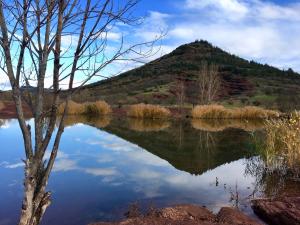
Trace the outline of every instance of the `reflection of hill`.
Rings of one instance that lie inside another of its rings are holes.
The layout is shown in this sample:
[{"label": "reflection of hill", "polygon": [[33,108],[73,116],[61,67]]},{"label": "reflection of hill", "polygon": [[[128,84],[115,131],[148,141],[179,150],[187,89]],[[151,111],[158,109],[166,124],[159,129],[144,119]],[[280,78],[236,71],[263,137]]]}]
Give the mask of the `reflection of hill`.
[{"label": "reflection of hill", "polygon": [[104,128],[104,130],[120,137],[132,143],[136,144],[161,158],[166,160],[176,168],[193,174],[201,174],[206,171],[215,168],[220,165],[242,158],[246,156],[250,156],[254,154],[253,149],[250,144],[250,135],[244,131],[233,129],[226,130],[221,132],[213,133],[197,130],[192,128],[189,121],[173,121],[172,125],[168,128],[154,132],[142,132],[134,131],[129,128],[129,121],[121,120],[115,120],[111,121],[110,125]]}]

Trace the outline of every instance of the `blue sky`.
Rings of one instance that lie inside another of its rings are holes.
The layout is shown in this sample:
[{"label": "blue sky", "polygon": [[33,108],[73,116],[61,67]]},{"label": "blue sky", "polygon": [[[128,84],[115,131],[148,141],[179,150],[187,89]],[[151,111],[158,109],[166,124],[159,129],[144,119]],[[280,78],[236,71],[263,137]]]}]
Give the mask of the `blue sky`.
[{"label": "blue sky", "polygon": [[138,14],[146,16],[145,21],[146,25],[138,32],[144,38],[151,37],[150,31],[154,33],[162,29],[168,32],[162,41],[162,53],[167,53],[182,44],[194,41],[196,39],[205,39],[229,52],[240,56],[247,59],[252,59],[262,63],[267,63],[285,69],[290,67],[297,71],[300,71],[300,1],[290,0],[275,0],[271,1],[253,0],[171,0],[160,1],[142,0],[138,7]]}]

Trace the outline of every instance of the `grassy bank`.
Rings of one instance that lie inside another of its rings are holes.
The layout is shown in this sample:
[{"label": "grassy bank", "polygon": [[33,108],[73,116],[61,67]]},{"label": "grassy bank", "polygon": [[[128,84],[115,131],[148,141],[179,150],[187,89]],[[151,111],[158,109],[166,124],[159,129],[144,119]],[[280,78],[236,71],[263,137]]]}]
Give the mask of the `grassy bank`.
[{"label": "grassy bank", "polygon": [[158,118],[165,118],[170,116],[171,114],[169,110],[169,109],[166,108],[161,106],[156,105],[146,104],[140,103],[142,104],[131,105],[128,110],[127,114],[129,117],[140,118],[149,118],[153,119]]},{"label": "grassy bank", "polygon": [[280,113],[276,111],[264,109],[259,107],[249,106],[244,107],[240,108],[236,108],[230,109],[225,107],[221,105],[197,105],[192,111],[192,117],[194,118],[209,119],[260,119],[275,118],[280,116]]},{"label": "grassy bank", "polygon": [[[73,101],[69,101],[68,106],[68,115],[106,115],[112,112],[110,105],[108,104],[104,101],[100,101],[83,103],[77,103]],[[64,103],[60,105],[58,111],[59,114],[63,114],[65,107],[65,103]]]}]

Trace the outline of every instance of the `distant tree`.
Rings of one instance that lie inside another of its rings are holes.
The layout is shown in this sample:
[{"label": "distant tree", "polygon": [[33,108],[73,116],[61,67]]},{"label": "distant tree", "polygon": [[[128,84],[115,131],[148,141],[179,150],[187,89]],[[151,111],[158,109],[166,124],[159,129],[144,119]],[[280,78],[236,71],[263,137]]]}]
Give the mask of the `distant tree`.
[{"label": "distant tree", "polygon": [[179,108],[180,112],[180,115],[182,115],[185,101],[186,97],[186,87],[185,78],[184,80],[183,75],[180,75],[176,80],[176,81],[172,88],[171,92],[176,98],[177,104]]},{"label": "distant tree", "polygon": [[200,71],[198,72],[198,76],[197,80],[199,87],[199,103],[202,104],[209,104],[214,101],[217,97],[220,90],[221,82],[220,76],[219,73],[219,68],[218,66],[214,64],[210,64],[210,65],[206,62],[202,62]]}]

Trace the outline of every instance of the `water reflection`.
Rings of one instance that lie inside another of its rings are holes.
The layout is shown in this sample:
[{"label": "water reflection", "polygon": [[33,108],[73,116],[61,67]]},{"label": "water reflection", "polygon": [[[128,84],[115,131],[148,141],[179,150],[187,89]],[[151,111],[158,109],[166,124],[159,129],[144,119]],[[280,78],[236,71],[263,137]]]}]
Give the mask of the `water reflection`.
[{"label": "water reflection", "polygon": [[160,131],[170,127],[171,123],[170,121],[162,119],[145,119],[129,118],[128,120],[129,128],[135,131],[143,132],[147,132]]},{"label": "water reflection", "polygon": [[72,116],[67,116],[64,121],[65,128],[66,127],[68,127],[73,126],[77,124],[84,124],[94,126],[98,128],[103,128],[109,125],[111,120],[111,117],[109,116],[103,116],[95,117],[80,115],[74,116],[70,115]]},{"label": "water reflection", "polygon": [[[250,133],[239,128],[249,125],[229,125],[230,129],[224,129],[224,123],[220,125],[222,129],[213,124],[214,132],[208,131],[206,122],[206,128],[195,127],[195,123],[188,120],[166,121],[140,121],[129,119],[105,117],[101,118],[69,117],[65,120],[66,128],[52,172],[48,189],[53,192],[53,201],[46,213],[42,224],[46,225],[51,224],[86,224],[94,221],[105,220],[114,220],[122,217],[130,204],[137,201],[144,208],[152,204],[158,207],[182,203],[192,203],[205,205],[210,209],[216,211],[222,206],[233,205],[250,214],[249,200],[254,197],[276,195],[289,190],[292,183],[294,188],[299,189],[299,184],[296,180],[288,179],[287,173],[265,172],[271,168],[266,157],[257,148],[257,142],[264,140],[263,133],[260,129]],[[0,209],[0,224],[12,225],[17,223],[19,209],[23,194],[22,181],[24,165],[19,159],[24,157],[19,147],[23,145],[16,121],[12,120],[0,128],[0,141],[4,147],[0,163],[0,196],[1,200]],[[52,155],[47,151],[43,160],[48,160]]]},{"label": "water reflection", "polygon": [[218,120],[208,119],[192,119],[191,123],[193,127],[194,128],[200,130],[212,132],[216,132],[223,131],[230,128],[240,129],[246,131],[252,132],[253,131],[259,130],[264,128],[264,121],[262,120],[249,120],[229,119],[222,119]]}]

